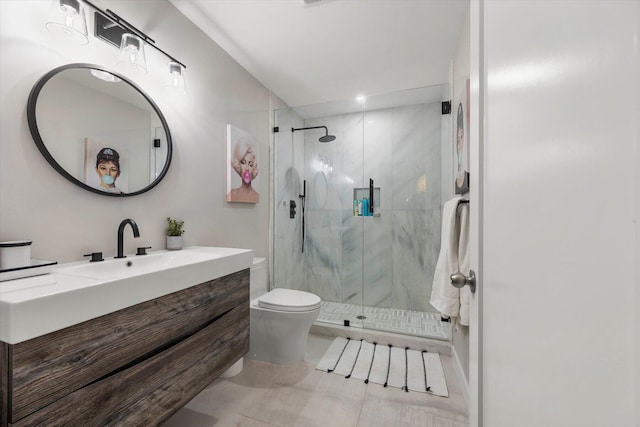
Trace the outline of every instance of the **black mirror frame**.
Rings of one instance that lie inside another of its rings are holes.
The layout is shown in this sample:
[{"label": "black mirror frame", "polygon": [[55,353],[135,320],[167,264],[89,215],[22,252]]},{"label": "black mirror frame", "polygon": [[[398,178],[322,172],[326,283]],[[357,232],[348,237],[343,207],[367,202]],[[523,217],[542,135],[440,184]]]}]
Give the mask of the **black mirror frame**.
[{"label": "black mirror frame", "polygon": [[[172,140],[169,128],[164,116],[154,101],[138,86],[127,78],[120,74],[99,65],[84,63],[74,63],[58,67],[50,71],[40,78],[31,91],[28,98],[27,109],[27,118],[30,131],[36,145],[49,164],[59,173],[68,180],[79,187],[97,194],[112,197],[127,197],[142,194],[150,190],[160,183],[168,171],[172,158]],[[36,118],[36,106],[38,98],[42,88],[52,77],[65,70],[79,68],[93,69],[107,72],[117,77],[128,84],[144,97],[154,109],[160,120],[164,129],[167,141],[167,159],[161,172],[157,178],[147,186],[140,190],[134,192],[123,194],[104,192],[87,185],[71,175],[56,161],[46,147],[38,129]]]}]

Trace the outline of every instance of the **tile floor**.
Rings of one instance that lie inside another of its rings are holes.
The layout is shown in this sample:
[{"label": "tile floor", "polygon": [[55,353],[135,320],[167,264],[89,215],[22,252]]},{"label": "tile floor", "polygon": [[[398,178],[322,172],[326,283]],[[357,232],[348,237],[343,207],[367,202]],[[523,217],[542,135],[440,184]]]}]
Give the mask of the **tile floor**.
[{"label": "tile floor", "polygon": [[394,388],[388,388],[319,371],[314,368],[332,341],[333,337],[311,334],[308,341],[307,355],[304,361],[292,366],[282,367],[245,358],[243,371],[235,377],[216,380],[165,423],[163,427],[256,426],[334,427],[377,426],[463,427],[468,425],[467,404],[450,356],[441,355],[450,396],[446,398],[415,392],[407,392]]}]

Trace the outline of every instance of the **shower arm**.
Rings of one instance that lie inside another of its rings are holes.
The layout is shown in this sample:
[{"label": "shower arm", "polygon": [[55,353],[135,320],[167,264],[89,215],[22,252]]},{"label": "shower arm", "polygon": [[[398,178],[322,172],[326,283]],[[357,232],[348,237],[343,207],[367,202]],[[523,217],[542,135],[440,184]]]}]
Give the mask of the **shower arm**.
[{"label": "shower arm", "polygon": [[329,135],[327,126],[311,126],[313,127],[294,128],[292,127],[291,129],[292,133],[296,131],[304,130],[319,129],[324,129],[325,131],[325,137],[328,137]]},{"label": "shower arm", "polygon": [[296,131],[304,130],[319,129],[324,129],[325,131],[325,135],[319,138],[319,142],[320,142],[324,143],[333,141],[337,138],[333,135],[329,135],[328,132],[328,128],[325,126],[310,126],[312,127],[295,128],[291,128],[292,133]]},{"label": "shower arm", "polygon": [[311,127],[295,128],[291,128],[292,132],[298,131],[301,130],[320,129],[324,129],[326,134],[328,135],[328,130],[327,126],[315,126]]}]

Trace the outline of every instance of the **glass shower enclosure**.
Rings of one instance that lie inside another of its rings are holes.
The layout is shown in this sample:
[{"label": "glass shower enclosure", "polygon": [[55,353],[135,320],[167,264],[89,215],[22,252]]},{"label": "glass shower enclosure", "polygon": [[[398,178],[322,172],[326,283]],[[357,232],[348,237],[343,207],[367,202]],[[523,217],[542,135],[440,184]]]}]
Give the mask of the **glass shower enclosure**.
[{"label": "glass shower enclosure", "polygon": [[[440,339],[450,339],[450,327],[429,303],[433,276],[440,246],[442,204],[452,196],[451,165],[452,157],[451,114],[443,114],[443,101],[450,100],[449,85],[438,85],[369,97],[365,100],[348,100],[276,110],[274,120],[276,128],[273,150],[273,286],[307,291],[320,296],[323,302],[318,322],[373,329]],[[327,134],[336,136],[332,142],[320,142]]]}]

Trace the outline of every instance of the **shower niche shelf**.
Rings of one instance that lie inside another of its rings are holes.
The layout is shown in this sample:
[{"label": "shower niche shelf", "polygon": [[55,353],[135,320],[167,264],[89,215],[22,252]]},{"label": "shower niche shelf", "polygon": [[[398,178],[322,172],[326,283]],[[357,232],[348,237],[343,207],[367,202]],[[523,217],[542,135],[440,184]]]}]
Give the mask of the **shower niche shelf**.
[{"label": "shower niche shelf", "polygon": [[[381,191],[380,187],[373,187],[373,208],[374,212],[369,215],[361,214],[363,215],[356,215],[355,210],[352,212],[353,216],[363,216],[380,217],[380,213],[379,211],[381,196]],[[365,198],[369,199],[370,195],[370,188],[367,187],[363,188],[353,188],[353,195],[352,206],[355,206],[356,201],[361,201]]]}]

